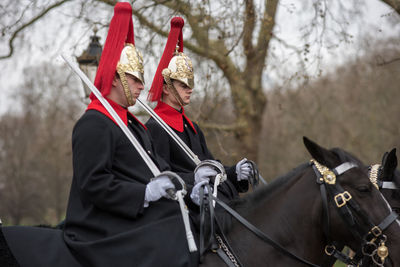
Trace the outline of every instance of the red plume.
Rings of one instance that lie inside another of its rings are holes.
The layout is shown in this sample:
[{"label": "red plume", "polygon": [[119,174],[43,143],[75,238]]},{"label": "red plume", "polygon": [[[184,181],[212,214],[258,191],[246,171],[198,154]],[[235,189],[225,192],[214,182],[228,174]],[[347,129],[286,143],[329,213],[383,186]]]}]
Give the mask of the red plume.
[{"label": "red plume", "polygon": [[[103,96],[107,96],[110,92],[112,83],[116,70],[117,64],[120,58],[121,52],[126,43],[130,43],[134,44],[134,36],[132,16],[132,9],[130,4],[126,2],[116,3],[114,10],[114,15],[110,23],[109,29],[97,72],[94,84],[102,94]],[[96,99],[92,92],[90,99]]]},{"label": "red plume", "polygon": [[184,20],[180,17],[174,17],[171,21],[171,28],[165,48],[159,64],[154,77],[153,82],[148,95],[148,100],[152,102],[155,101],[159,101],[161,98],[163,82],[162,70],[168,67],[169,63],[173,56],[177,45],[179,46],[179,52],[183,52],[183,38],[182,29],[184,25]]}]

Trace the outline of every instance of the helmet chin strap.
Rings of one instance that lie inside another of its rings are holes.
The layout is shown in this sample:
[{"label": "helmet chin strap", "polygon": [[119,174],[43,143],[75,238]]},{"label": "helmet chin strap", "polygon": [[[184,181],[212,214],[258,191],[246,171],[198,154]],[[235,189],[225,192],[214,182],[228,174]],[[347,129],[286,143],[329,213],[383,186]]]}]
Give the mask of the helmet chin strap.
[{"label": "helmet chin strap", "polygon": [[134,101],[130,90],[128,85],[127,80],[125,73],[121,70],[117,68],[117,71],[119,75],[124,91],[128,104],[128,106],[133,106],[135,103],[135,101]]},{"label": "helmet chin strap", "polygon": [[181,107],[184,106],[184,103],[182,99],[176,89],[173,85],[170,78],[166,76],[164,76],[164,78],[166,82],[168,89],[172,94],[175,98]]}]

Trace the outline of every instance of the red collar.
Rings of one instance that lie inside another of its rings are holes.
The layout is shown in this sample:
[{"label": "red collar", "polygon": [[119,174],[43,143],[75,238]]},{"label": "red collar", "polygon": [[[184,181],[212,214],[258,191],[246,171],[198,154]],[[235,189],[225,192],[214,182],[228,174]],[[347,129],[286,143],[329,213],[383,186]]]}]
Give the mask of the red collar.
[{"label": "red collar", "polygon": [[[116,112],[120,118],[121,118],[125,125],[127,125],[128,119],[128,110],[113,101],[109,99],[105,98]],[[96,110],[102,113],[108,117],[115,123],[117,124],[116,122],[108,112],[97,98],[93,100],[92,100],[90,104],[88,105],[87,110]],[[148,128],[144,125],[131,113],[131,115],[146,131],[147,129]]]},{"label": "red collar", "polygon": [[163,102],[159,101],[157,105],[154,110],[169,126],[176,130],[180,132],[184,132],[183,123],[183,117],[185,118],[195,133],[197,134],[197,132],[195,129],[193,124],[185,114],[184,112],[184,108],[182,106],[182,113],[181,113],[172,107],[167,104]]}]

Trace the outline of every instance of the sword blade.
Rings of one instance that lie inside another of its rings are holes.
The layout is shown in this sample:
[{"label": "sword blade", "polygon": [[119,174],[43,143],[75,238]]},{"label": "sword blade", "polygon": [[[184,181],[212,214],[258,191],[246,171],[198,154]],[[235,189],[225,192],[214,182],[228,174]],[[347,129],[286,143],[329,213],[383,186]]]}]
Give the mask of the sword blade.
[{"label": "sword blade", "polygon": [[147,165],[154,176],[159,176],[160,172],[158,168],[149,156],[135,137],[114,110],[109,103],[101,94],[99,91],[84,73],[80,69],[78,66],[68,59],[63,55],[61,56],[69,66],[80,78],[84,82],[97,98],[113,118],[129,140]]},{"label": "sword blade", "polygon": [[201,163],[201,162],[198,157],[185,143],[171,128],[155,111],[145,103],[139,99],[136,99],[139,104],[143,107],[145,111],[151,115],[156,122],[163,128],[178,145],[184,152],[194,163],[196,166]]}]

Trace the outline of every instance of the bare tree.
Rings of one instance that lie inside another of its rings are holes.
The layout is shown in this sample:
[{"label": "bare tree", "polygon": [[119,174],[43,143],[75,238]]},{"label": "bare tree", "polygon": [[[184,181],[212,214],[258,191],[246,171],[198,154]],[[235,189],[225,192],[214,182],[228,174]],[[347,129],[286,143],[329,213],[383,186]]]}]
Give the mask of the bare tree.
[{"label": "bare tree", "polygon": [[65,75],[64,68],[49,64],[39,66],[25,69],[24,81],[15,92],[16,103],[20,103],[13,115],[9,113],[0,117],[0,146],[1,150],[0,175],[0,210],[2,217],[6,223],[8,218],[14,224],[39,222],[44,223],[55,223],[61,220],[65,214],[66,202],[68,198],[68,191],[72,176],[71,134],[73,126],[79,114],[83,112],[84,108],[76,90],[70,88],[81,86],[75,79],[71,80],[69,75]]},{"label": "bare tree", "polygon": [[400,127],[397,121],[400,114],[400,107],[397,102],[400,96],[398,85],[400,81],[400,62],[396,62],[382,66],[378,64],[382,55],[390,57],[399,53],[398,40],[379,41],[381,43],[371,43],[370,47],[366,49],[366,55],[361,56],[344,66],[340,67],[331,73],[305,86],[289,89],[284,91],[278,90],[267,94],[271,100],[264,123],[268,125],[263,132],[263,142],[261,146],[260,161],[269,163],[263,164],[262,171],[269,180],[287,171],[287,166],[295,166],[309,157],[301,141],[301,136],[307,136],[328,147],[341,147],[352,152],[366,164],[379,163],[384,152],[390,150],[394,147],[400,148],[399,136],[400,132]]},{"label": "bare tree", "polygon": [[391,7],[399,14],[400,14],[400,1],[398,0],[380,0],[385,3]]},{"label": "bare tree", "polygon": [[[318,0],[299,3],[297,7],[313,14],[302,29],[303,39],[302,44],[292,44],[279,36],[279,27],[283,27],[277,21],[278,8],[297,9],[290,6],[285,6],[278,0],[256,1],[252,0],[236,1],[224,0],[214,1],[152,0],[154,1],[134,1],[134,15],[144,27],[134,28],[140,37],[151,34],[146,51],[150,54],[155,54],[151,47],[154,40],[164,42],[164,39],[157,38],[153,35],[167,36],[170,18],[175,15],[184,16],[187,24],[185,32],[185,45],[191,53],[199,58],[198,65],[204,60],[217,67],[214,73],[221,73],[227,84],[235,115],[229,123],[223,125],[208,120],[204,116],[199,118],[202,128],[231,131],[238,141],[237,146],[250,158],[257,160],[260,135],[262,127],[262,116],[267,105],[265,76],[267,71],[283,72],[287,73],[293,71],[288,82],[309,81],[309,74],[307,68],[311,65],[316,65],[316,72],[320,71],[318,64],[323,49],[335,46],[340,42],[351,42],[351,36],[346,33],[347,25],[359,7],[353,6],[349,8],[347,1],[338,1],[334,3]],[[73,1],[64,0],[47,3],[31,2],[32,10],[25,7],[20,8],[17,23],[5,25],[3,34],[9,37],[9,52],[3,58],[10,57],[13,53],[13,43],[19,34],[53,10],[74,4],[81,7],[80,11],[68,15],[105,27],[103,21],[93,21],[90,14],[94,13],[87,10],[108,10],[111,15],[112,7],[117,1],[109,0]],[[279,60],[279,55],[274,53],[275,47],[271,45],[272,41],[288,50],[297,58],[296,71],[282,68],[280,64],[284,59]],[[383,1],[398,11],[398,0]],[[338,18],[332,10],[332,5],[342,11]],[[331,35],[329,42],[324,37],[328,31]],[[146,28],[147,32],[142,32],[142,28]],[[315,51],[312,56],[310,51]]]}]

